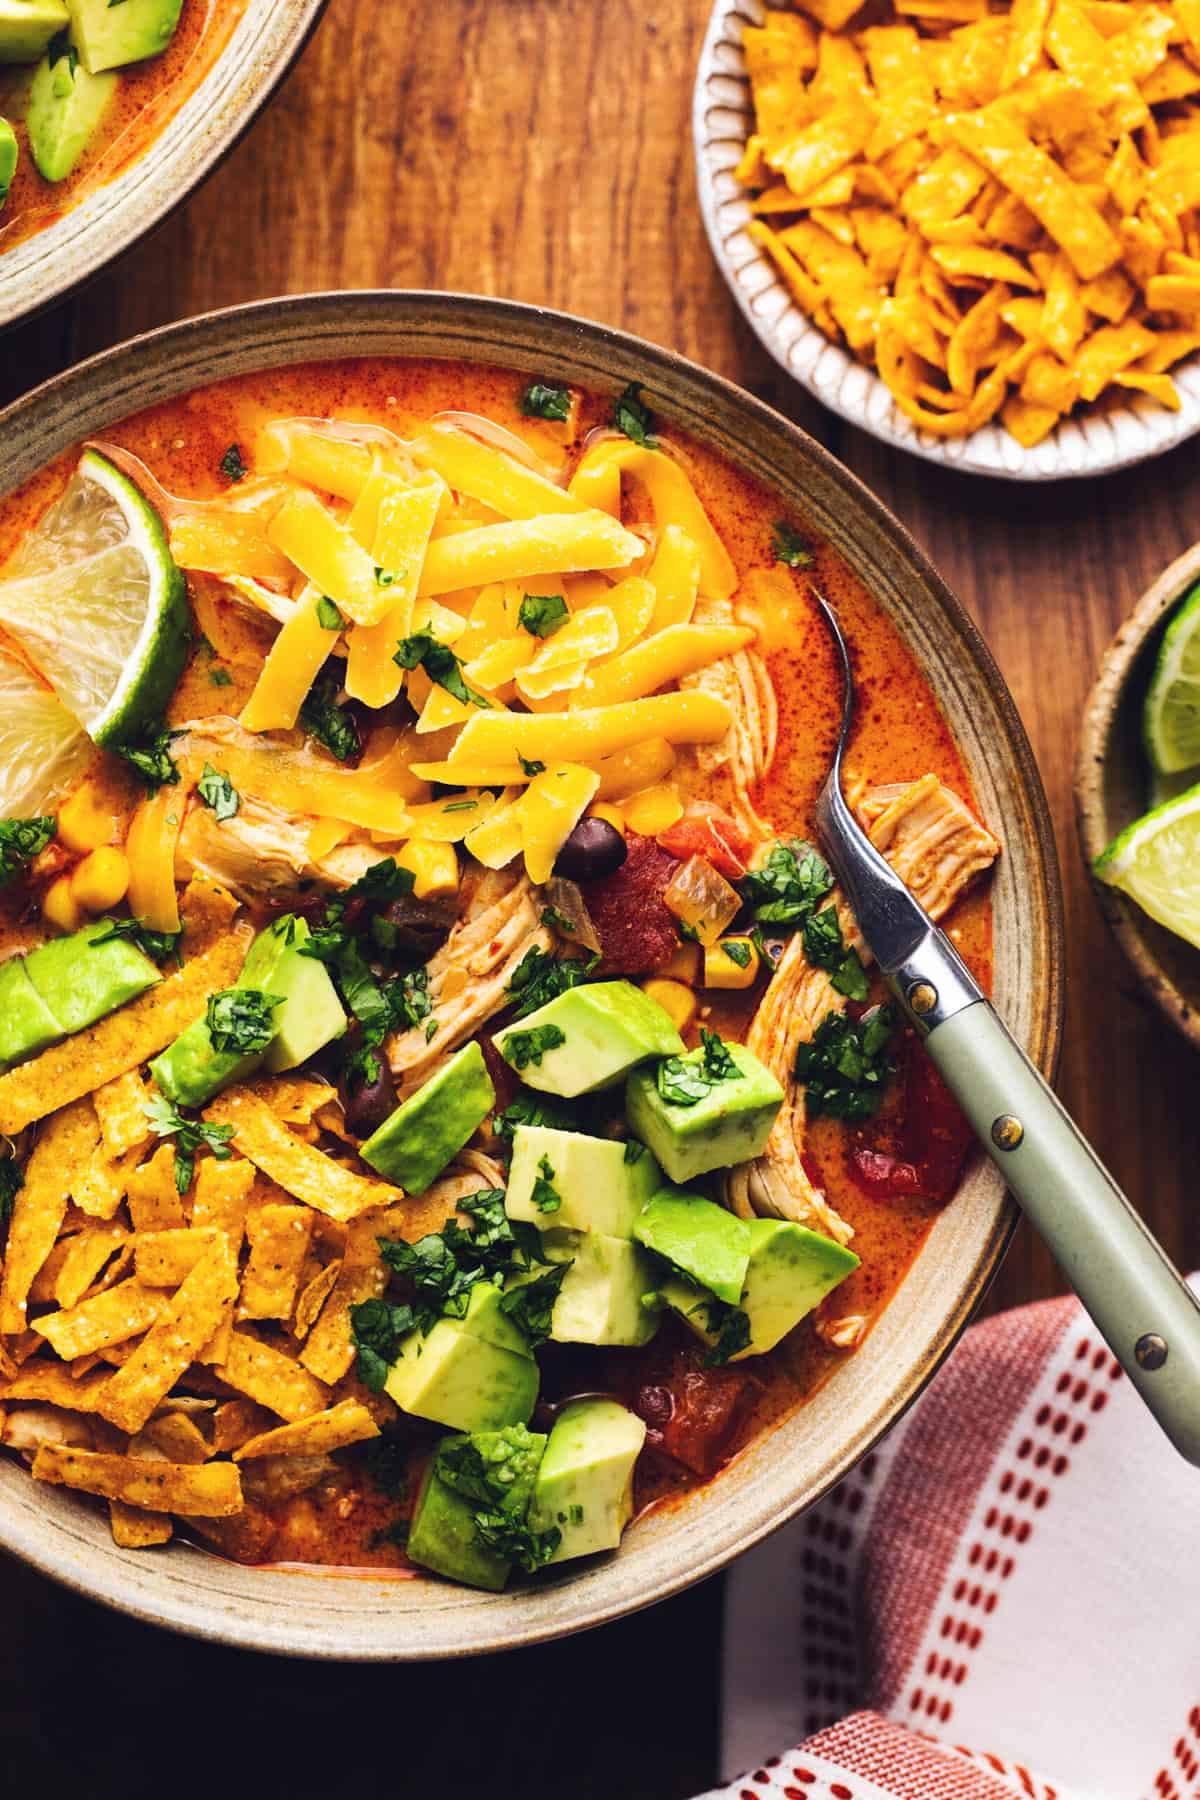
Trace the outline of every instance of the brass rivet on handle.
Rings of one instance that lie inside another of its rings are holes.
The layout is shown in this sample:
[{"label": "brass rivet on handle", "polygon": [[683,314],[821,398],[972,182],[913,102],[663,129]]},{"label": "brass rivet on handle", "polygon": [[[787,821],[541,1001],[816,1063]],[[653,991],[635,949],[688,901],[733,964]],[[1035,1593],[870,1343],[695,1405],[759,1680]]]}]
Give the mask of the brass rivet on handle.
[{"label": "brass rivet on handle", "polygon": [[908,1000],[913,1012],[920,1016],[926,1015],[933,1011],[938,1002],[937,989],[927,981],[917,981],[908,991]]},{"label": "brass rivet on handle", "polygon": [[1002,1114],[993,1121],[991,1128],[991,1136],[995,1146],[1004,1151],[1012,1151],[1020,1145],[1024,1136],[1024,1127],[1019,1119],[1009,1114]]},{"label": "brass rivet on handle", "polygon": [[1162,1367],[1168,1358],[1168,1345],[1159,1333],[1145,1333],[1137,1340],[1134,1347],[1134,1353],[1139,1366],[1146,1370],[1153,1371]]}]

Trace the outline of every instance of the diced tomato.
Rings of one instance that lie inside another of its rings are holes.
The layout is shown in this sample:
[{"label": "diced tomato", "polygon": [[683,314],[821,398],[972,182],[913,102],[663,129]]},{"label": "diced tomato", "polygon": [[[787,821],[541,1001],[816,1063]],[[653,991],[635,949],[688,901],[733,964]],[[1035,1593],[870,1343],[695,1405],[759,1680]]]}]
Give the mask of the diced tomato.
[{"label": "diced tomato", "polygon": [[885,1123],[888,1147],[881,1146],[881,1133],[867,1136],[851,1152],[850,1163],[855,1182],[866,1192],[884,1199],[916,1194],[936,1202],[947,1200],[954,1190],[975,1135],[915,1033],[907,1032],[904,1039],[904,1091],[900,1111]]},{"label": "diced tomato", "polygon": [[704,858],[729,880],[737,880],[745,875],[753,844],[749,836],[724,810],[709,802],[694,802],[678,822],[657,837],[659,844],[682,862],[695,855]]},{"label": "diced tomato", "polygon": [[677,859],[652,839],[630,832],[627,836],[628,851],[625,862],[609,876],[580,884],[587,908],[599,939],[604,973],[633,975],[649,973],[667,961],[681,942],[676,921],[663,902],[663,893],[678,865]]},{"label": "diced tomato", "polygon": [[759,1383],[745,1368],[705,1367],[703,1349],[688,1343],[669,1352],[644,1374],[631,1398],[632,1409],[647,1423],[647,1444],[700,1477],[709,1477],[734,1452],[748,1414],[750,1401]]}]

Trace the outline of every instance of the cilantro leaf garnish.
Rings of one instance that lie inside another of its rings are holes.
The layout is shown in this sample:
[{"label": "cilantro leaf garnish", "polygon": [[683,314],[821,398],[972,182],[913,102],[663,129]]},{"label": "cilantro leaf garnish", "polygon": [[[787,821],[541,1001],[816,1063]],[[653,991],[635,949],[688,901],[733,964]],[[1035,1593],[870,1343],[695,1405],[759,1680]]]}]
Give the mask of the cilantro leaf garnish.
[{"label": "cilantro leaf garnish", "polygon": [[210,763],[206,762],[197,785],[198,792],[205,803],[213,810],[218,821],[222,822],[236,815],[240,808],[240,796],[228,774],[216,770]]},{"label": "cilantro leaf garnish", "polygon": [[545,762],[534,759],[526,759],[518,753],[518,761],[523,773],[531,778],[543,772],[546,767]]},{"label": "cilantro leaf garnish", "polygon": [[576,958],[557,959],[545,951],[535,946],[526,953],[514,971],[509,984],[509,991],[516,1005],[516,1017],[525,1017],[562,993],[587,981],[600,959],[594,955],[586,962]]},{"label": "cilantro leaf garnish", "polygon": [[0,887],[7,884],[51,842],[57,832],[57,820],[52,814],[28,818],[0,820]]},{"label": "cilantro leaf garnish", "polygon": [[24,1184],[23,1170],[12,1155],[0,1159],[0,1225],[5,1224],[11,1217],[17,1193]]},{"label": "cilantro leaf garnish", "polygon": [[266,1049],[276,1037],[277,1029],[273,1016],[276,1008],[283,1004],[283,997],[250,988],[231,988],[211,995],[207,1004],[206,1020],[214,1048],[219,1052],[250,1056]]},{"label": "cilantro leaf garnish", "polygon": [[214,667],[209,672],[208,678],[211,685],[220,688],[226,688],[233,685],[233,679],[230,673],[224,667]]},{"label": "cilantro leaf garnish", "polygon": [[562,1196],[553,1184],[556,1173],[547,1156],[543,1156],[538,1165],[538,1172],[534,1180],[531,1197],[534,1204],[541,1213],[552,1213],[558,1211],[562,1204]]},{"label": "cilantro leaf garnish", "polygon": [[485,1441],[462,1437],[443,1441],[436,1454],[434,1472],[438,1480],[472,1504],[476,1531],[484,1543],[501,1555],[531,1572],[548,1560],[562,1539],[555,1527],[545,1532],[532,1532],[524,1522],[522,1499],[536,1455],[532,1435],[522,1424],[489,1434]]},{"label": "cilantro leaf garnish", "polygon": [[319,625],[324,629],[333,632],[338,632],[346,627],[347,621],[333,600],[322,594],[316,602],[316,612]]},{"label": "cilantro leaf garnish", "polygon": [[519,403],[521,413],[528,417],[539,417],[546,420],[564,422],[568,419],[570,411],[570,392],[568,388],[534,381],[522,391]]},{"label": "cilantro leaf garnish", "polygon": [[220,460],[219,466],[221,474],[232,484],[240,482],[248,472],[240,446],[237,442],[233,442],[228,447]]},{"label": "cilantro leaf garnish", "polygon": [[476,1512],[474,1529],[487,1546],[531,1574],[549,1561],[561,1543],[561,1531],[555,1525],[539,1533],[505,1514],[498,1512]]},{"label": "cilantro leaf garnish", "polygon": [[358,1356],[358,1373],[367,1389],[377,1393],[383,1390],[389,1370],[398,1357],[402,1340],[415,1326],[413,1307],[406,1305],[394,1305],[380,1298],[373,1298],[350,1306],[351,1337]]},{"label": "cilantro leaf garnish", "polygon": [[566,1111],[541,1095],[520,1095],[494,1119],[493,1132],[498,1139],[511,1145],[516,1127],[520,1125],[534,1125],[560,1130],[576,1129]]},{"label": "cilantro leaf garnish", "polygon": [[520,626],[531,635],[544,639],[554,634],[569,616],[569,610],[562,595],[538,595],[526,594],[520,604],[518,619]]},{"label": "cilantro leaf garnish", "polygon": [[777,521],[774,526],[771,542],[771,549],[774,559],[793,568],[806,569],[813,566],[814,558],[812,547],[804,535],[783,521]]},{"label": "cilantro leaf garnish", "polygon": [[173,956],[181,964],[180,945],[182,932],[160,932],[149,929],[140,920],[133,918],[107,920],[105,930],[91,937],[88,944],[91,949],[114,939],[127,939],[155,961],[164,961]]},{"label": "cilantro leaf garnish", "polygon": [[730,938],[723,941],[721,947],[728,959],[741,969],[747,968],[750,964],[752,952],[750,945],[743,940]]},{"label": "cilantro leaf garnish", "polygon": [[659,1064],[656,1076],[656,1084],[661,1098],[668,1103],[680,1106],[697,1105],[720,1082],[738,1077],[739,1069],[728,1048],[718,1035],[702,1028],[702,1054],[698,1062],[692,1057],[668,1057]]},{"label": "cilantro leaf garnish", "polygon": [[490,710],[492,702],[485,696],[468,686],[463,677],[461,661],[450,647],[426,631],[408,636],[401,641],[392,659],[401,668],[409,670],[421,667],[432,682],[463,703]]},{"label": "cilantro leaf garnish", "polygon": [[543,908],[541,915],[541,923],[546,927],[557,931],[561,934],[570,937],[575,936],[575,929],[570,919],[559,909],[552,905],[548,905]]},{"label": "cilantro leaf garnish", "polygon": [[548,1024],[530,1029],[511,1032],[501,1048],[504,1059],[519,1071],[531,1064],[540,1066],[544,1054],[565,1042],[565,1035],[559,1026]]},{"label": "cilantro leaf garnish", "polygon": [[427,1334],[440,1317],[464,1318],[474,1286],[482,1280],[498,1280],[508,1274],[526,1271],[543,1259],[536,1227],[513,1225],[503,1213],[503,1197],[498,1190],[483,1190],[460,1207],[473,1221],[473,1229],[467,1230],[452,1219],[437,1233],[430,1233],[416,1241],[378,1239],[382,1258],[390,1271],[412,1285],[414,1317],[421,1331]]},{"label": "cilantro leaf garnish", "polygon": [[528,1336],[532,1348],[549,1339],[554,1308],[561,1286],[572,1263],[568,1261],[555,1266],[542,1275],[509,1290],[501,1296],[500,1307]]},{"label": "cilantro leaf garnish", "polygon": [[117,753],[134,767],[150,793],[157,792],[162,786],[178,784],[180,778],[178,769],[170,753],[170,744],[180,733],[162,724],[146,727],[139,736],[123,746],[117,747]]},{"label": "cilantro leaf garnish", "polygon": [[749,1316],[740,1308],[730,1306],[721,1308],[721,1316],[719,1324],[712,1317],[713,1308],[710,1308],[710,1329],[717,1329],[717,1340],[704,1359],[707,1366],[717,1366],[725,1364],[736,1354],[749,1346],[751,1339],[751,1326]]},{"label": "cilantro leaf garnish", "polygon": [[869,989],[866,975],[856,950],[845,947],[836,905],[832,903],[803,921],[802,936],[804,954],[810,963],[829,972],[832,986],[847,997],[859,1001],[866,1000]]},{"label": "cilantro leaf garnish", "polygon": [[341,763],[353,763],[361,757],[363,746],[357,722],[352,711],[337,700],[338,687],[337,678],[327,673],[318,676],[300,709],[299,722],[306,733],[324,746]]},{"label": "cilantro leaf garnish", "polygon": [[469,1229],[460,1226],[455,1218],[448,1221],[441,1234],[460,1265],[469,1266],[474,1262],[493,1274],[505,1274],[528,1268],[542,1261],[540,1236],[535,1226],[507,1218],[504,1190],[486,1189],[458,1202],[458,1211],[466,1214],[472,1223]]},{"label": "cilantro leaf garnish", "polygon": [[228,1141],[233,1136],[234,1126],[224,1124],[211,1124],[201,1120],[189,1118],[164,1095],[157,1094],[144,1103],[143,1110],[155,1135],[175,1138],[175,1179],[178,1192],[182,1195],[190,1188],[196,1156],[201,1148],[208,1148],[216,1159],[222,1161],[231,1159],[232,1151]]},{"label": "cilantro leaf garnish", "polygon": [[849,1120],[863,1120],[878,1112],[892,1065],[888,1050],[895,1019],[892,1007],[883,1005],[856,1021],[836,1012],[827,1013],[810,1042],[799,1046],[795,1063],[795,1078],[806,1085],[806,1108],[810,1117],[824,1115]]},{"label": "cilantro leaf garnish", "polygon": [[756,924],[800,925],[834,886],[832,873],[815,848],[805,840],[776,841],[760,866],[747,872],[738,885],[743,898],[751,908]]},{"label": "cilantro leaf garnish", "polygon": [[640,447],[656,447],[656,441],[653,435],[653,422],[651,414],[642,402],[640,384],[632,381],[614,403],[613,425]]}]

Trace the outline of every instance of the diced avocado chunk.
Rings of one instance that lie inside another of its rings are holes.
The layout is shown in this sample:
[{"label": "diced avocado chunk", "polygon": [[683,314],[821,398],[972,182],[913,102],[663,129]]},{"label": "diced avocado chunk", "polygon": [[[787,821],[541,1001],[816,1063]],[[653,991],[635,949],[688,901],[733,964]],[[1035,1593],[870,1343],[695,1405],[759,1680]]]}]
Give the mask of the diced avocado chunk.
[{"label": "diced avocado chunk", "polygon": [[263,1059],[263,1067],[272,1074],[294,1069],[347,1032],[347,1017],[327,969],[317,958],[303,954],[300,946],[310,933],[304,920],[296,919],[297,932],[290,947],[280,961],[271,982],[271,992],[284,997],[275,1015],[276,1034]]},{"label": "diced avocado chunk", "polygon": [[538,1394],[538,1367],[530,1355],[501,1347],[467,1328],[466,1322],[442,1317],[427,1335],[415,1330],[404,1341],[385,1381],[385,1391],[403,1411],[464,1431],[492,1430],[528,1422]]},{"label": "diced avocado chunk", "polygon": [[69,24],[69,14],[64,0],[0,0],[0,64],[31,63],[39,60],[53,36]]},{"label": "diced avocado chunk", "polygon": [[436,1074],[394,1111],[360,1149],[360,1156],[387,1179],[414,1195],[425,1191],[479,1127],[495,1105],[495,1093],[479,1044],[475,1040],[463,1046]]},{"label": "diced avocado chunk", "polygon": [[[410,1560],[437,1573],[472,1586],[499,1591],[505,1586],[512,1563],[486,1543],[475,1526],[478,1510],[496,1511],[517,1524],[525,1520],[547,1438],[518,1425],[499,1431],[454,1436],[443,1440],[429,1465],[417,1499],[406,1548]],[[455,1476],[455,1453],[465,1446],[479,1457],[482,1478],[478,1495],[450,1485]]]},{"label": "diced avocado chunk", "polygon": [[496,1035],[495,1047],[530,1087],[568,1098],[616,1085],[633,1067],[649,1058],[682,1054],[684,1045],[667,1011],[630,982],[618,980],[580,985],[565,992]]},{"label": "diced avocado chunk", "polygon": [[673,1267],[732,1306],[739,1303],[749,1262],[750,1242],[746,1223],[724,1208],[704,1197],[666,1186],[647,1203],[634,1229],[637,1241],[666,1259]]},{"label": "diced avocado chunk", "polygon": [[146,59],[162,52],[173,37],[182,9],[182,0],[120,0],[115,6],[112,0],[68,0],[74,37],[87,70],[94,74]]},{"label": "diced avocado chunk", "polygon": [[91,74],[81,61],[77,61],[73,49],[56,39],[38,66],[30,84],[26,123],[32,159],[44,179],[54,182],[64,180],[72,172],[99,127],[116,92],[118,77],[113,73]]},{"label": "diced avocado chunk", "polygon": [[[839,1243],[791,1222],[764,1219],[745,1222],[750,1241],[750,1256],[743,1292],[737,1304],[749,1322],[750,1341],[728,1360],[733,1361],[770,1351],[831,1291],[861,1263],[858,1256]],[[711,1295],[680,1276],[673,1275],[661,1285],[662,1298],[706,1343],[714,1344],[717,1336],[709,1328]]]},{"label": "diced avocado chunk", "polygon": [[556,1342],[602,1345],[641,1346],[654,1336],[661,1321],[661,1310],[653,1301],[658,1283],[655,1271],[645,1252],[627,1239],[612,1237],[596,1232],[549,1234],[543,1241],[543,1252],[552,1263],[570,1262],[553,1307],[550,1336]]},{"label": "diced avocado chunk", "polygon": [[0,208],[4,204],[15,174],[19,158],[18,141],[11,125],[5,118],[0,118]]},{"label": "diced avocado chunk", "polygon": [[[723,1045],[738,1073],[713,1081],[702,1096],[689,1105],[663,1099],[658,1083],[658,1068],[635,1069],[628,1078],[625,1097],[626,1117],[631,1131],[649,1146],[673,1182],[684,1183],[717,1168],[729,1167],[760,1155],[785,1096],[779,1083],[754,1054],[738,1042]],[[687,1066],[703,1071],[706,1052],[698,1049],[680,1059]]]},{"label": "diced avocado chunk", "polygon": [[68,1035],[82,1030],[160,982],[161,974],[153,962],[128,939],[118,937],[95,943],[111,928],[108,920],[96,920],[71,935],[50,941],[30,953],[25,960],[29,980],[61,1027],[61,1032]]},{"label": "diced avocado chunk", "polygon": [[662,1184],[662,1175],[653,1157],[640,1143],[625,1143],[542,1126],[518,1125],[513,1132],[513,1149],[505,1202],[509,1218],[535,1224],[541,1230],[595,1231],[617,1238],[629,1238],[643,1205]]},{"label": "diced avocado chunk", "polygon": [[555,1563],[617,1547],[633,1509],[633,1473],[645,1436],[646,1427],[636,1415],[613,1400],[593,1399],[571,1402],[562,1409],[554,1423],[538,1473],[529,1514],[529,1529],[540,1532],[557,1526],[563,1537],[550,1561]]},{"label": "diced avocado chunk", "polygon": [[[245,1053],[216,1048],[205,1014],[190,1024],[171,1045],[150,1063],[150,1072],[161,1091],[178,1105],[195,1106],[204,1104],[229,1083],[245,1078],[264,1062],[264,1050]],[[235,986],[279,996],[275,980],[286,957],[299,954],[291,946],[309,932],[305,922],[286,914],[259,933],[250,947]],[[277,1031],[281,1006],[276,1008],[272,1021]]]},{"label": "diced avocado chunk", "polygon": [[528,1357],[532,1354],[526,1334],[502,1307],[502,1291],[491,1281],[481,1281],[474,1286],[470,1293],[467,1310],[461,1323],[468,1332],[500,1348]]},{"label": "diced avocado chunk", "polygon": [[0,1066],[5,1067],[30,1057],[62,1037],[64,1030],[30,980],[24,958],[14,955],[0,965]]}]

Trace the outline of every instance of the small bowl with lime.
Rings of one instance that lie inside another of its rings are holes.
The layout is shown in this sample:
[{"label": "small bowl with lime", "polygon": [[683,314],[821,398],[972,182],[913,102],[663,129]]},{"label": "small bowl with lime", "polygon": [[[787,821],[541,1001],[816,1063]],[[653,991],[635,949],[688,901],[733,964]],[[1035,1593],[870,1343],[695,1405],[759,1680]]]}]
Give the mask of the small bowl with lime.
[{"label": "small bowl with lime", "polygon": [[1084,712],[1075,789],[1077,822],[1082,850],[1093,875],[1101,909],[1147,994],[1185,1035],[1200,1046],[1200,543],[1175,560],[1143,596],[1110,645]]}]

